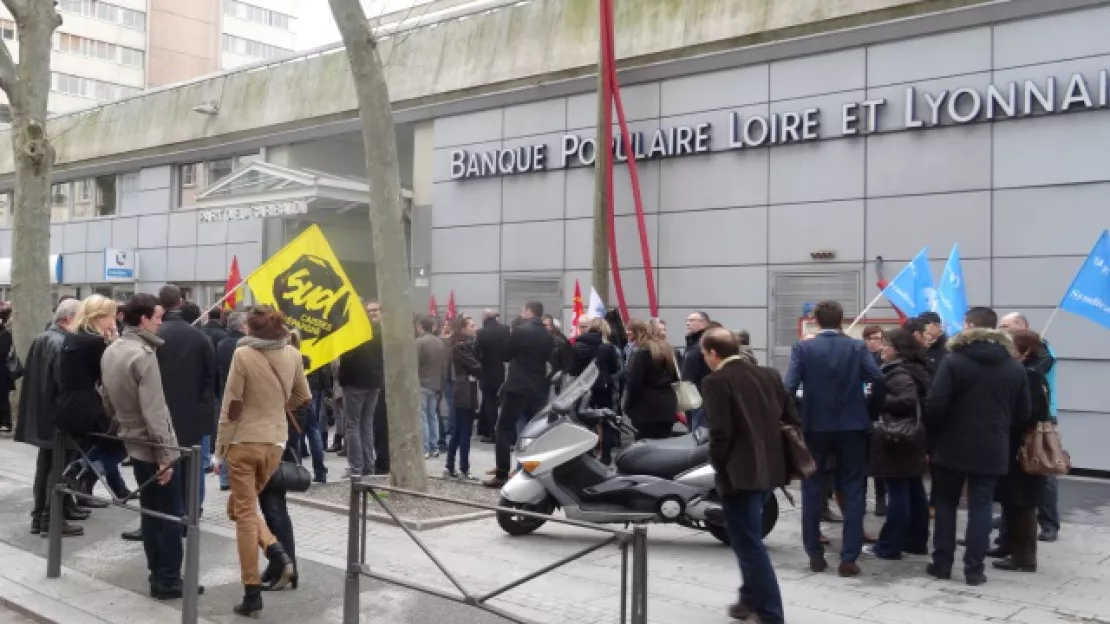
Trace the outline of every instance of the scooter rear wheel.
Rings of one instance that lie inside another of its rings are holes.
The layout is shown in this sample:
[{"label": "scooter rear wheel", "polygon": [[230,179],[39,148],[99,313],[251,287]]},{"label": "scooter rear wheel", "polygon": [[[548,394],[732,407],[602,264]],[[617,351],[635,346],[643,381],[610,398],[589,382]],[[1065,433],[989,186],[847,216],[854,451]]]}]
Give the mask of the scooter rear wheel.
[{"label": "scooter rear wheel", "polygon": [[[772,492],[765,501],[762,518],[762,537],[765,538],[773,530],[777,523],[779,516],[779,508],[776,496]],[[705,526],[707,531],[723,544],[730,545],[730,542],[726,527],[707,522],[706,521]]]},{"label": "scooter rear wheel", "polygon": [[[514,536],[521,536],[530,534],[545,524],[547,520],[503,512],[497,512],[497,519],[499,526],[508,534]],[[516,503],[502,497],[499,502],[499,506],[548,515],[554,512],[554,503],[552,499],[548,498],[536,505]]]}]

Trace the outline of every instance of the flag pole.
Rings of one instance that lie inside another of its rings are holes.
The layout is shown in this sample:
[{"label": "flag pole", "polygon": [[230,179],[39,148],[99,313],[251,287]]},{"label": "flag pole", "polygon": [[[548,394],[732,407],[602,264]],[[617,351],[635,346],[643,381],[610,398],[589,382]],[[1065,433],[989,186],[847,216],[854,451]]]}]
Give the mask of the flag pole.
[{"label": "flag pole", "polygon": [[846,334],[850,332],[859,322],[878,302],[883,297],[883,293],[881,291],[864,309],[852,322],[845,331]]},{"label": "flag pole", "polygon": [[1044,337],[1060,309],[1058,305],[1053,311],[1041,332],[1039,333],[1043,341]]},{"label": "flag pole", "polygon": [[261,265],[260,267],[240,280],[239,283],[216,302],[202,312],[200,317],[191,324],[195,325],[207,317],[208,313],[214,309],[220,306],[245,285],[249,279],[261,269]]}]

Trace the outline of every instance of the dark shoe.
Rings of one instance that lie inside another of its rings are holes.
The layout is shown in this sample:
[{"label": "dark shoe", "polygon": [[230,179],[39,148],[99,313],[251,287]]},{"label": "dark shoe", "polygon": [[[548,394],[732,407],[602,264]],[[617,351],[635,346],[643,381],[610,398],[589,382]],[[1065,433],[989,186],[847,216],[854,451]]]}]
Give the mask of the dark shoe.
[{"label": "dark shoe", "polygon": [[[265,592],[278,591],[282,590],[275,588],[275,587],[272,581],[268,581],[263,577],[263,583],[261,587],[261,591]],[[299,583],[299,574],[295,572],[289,581],[288,587],[295,591],[298,587]]]},{"label": "dark shoe", "polygon": [[94,500],[82,500],[79,505],[90,509],[101,509],[106,508],[110,505],[108,503]]},{"label": "dark shoe", "polygon": [[961,538],[962,539],[957,539],[956,544],[960,547],[966,547],[966,540]]},{"label": "dark shoe", "polygon": [[983,574],[965,575],[965,581],[968,586],[979,586],[985,584],[987,581],[987,577]]},{"label": "dark shoe", "polygon": [[326,449],[326,452],[332,453],[336,453],[343,449],[343,435],[336,435],[333,441],[332,446]]},{"label": "dark shoe", "polygon": [[130,457],[129,457],[125,459],[120,463],[120,466],[127,467],[131,467],[132,465],[132,461]]},{"label": "dark shoe", "polygon": [[[43,538],[49,538],[49,518],[46,516],[39,519],[33,519],[31,533],[39,535]],[[84,530],[82,526],[69,524],[68,522],[63,522],[61,532],[63,537],[78,537],[84,535]]]},{"label": "dark shoe", "polygon": [[1037,568],[1036,564],[1030,565],[1025,565],[1019,564],[1011,558],[1006,558],[992,563],[993,567],[1000,570],[1009,571],[1029,573],[1035,573]]},{"label": "dark shoe", "polygon": [[1058,531],[1051,529],[1047,529],[1042,531],[1041,531],[1038,537],[1038,540],[1044,542],[1056,542],[1058,538]]},{"label": "dark shoe", "polygon": [[[184,594],[183,586],[177,585],[168,588],[152,585],[150,589],[150,596],[157,600],[173,600],[183,598]],[[204,595],[205,591],[204,586],[198,586],[198,595]]]},{"label": "dark shoe", "polygon": [[499,489],[505,486],[507,480],[503,477],[496,475],[489,479],[482,482],[485,487],[492,489]]},{"label": "dark shoe", "polygon": [[252,616],[263,609],[263,603],[261,595],[261,586],[245,586],[245,593],[242,603],[235,605],[233,609],[236,614],[244,616]]},{"label": "dark shoe", "polygon": [[809,567],[812,572],[817,573],[825,572],[828,568],[828,564],[824,557],[811,557],[809,563]]},{"label": "dark shoe", "polygon": [[482,443],[489,444],[493,444],[495,443],[495,439],[493,437],[489,436],[483,436],[478,440]]},{"label": "dark shoe", "polygon": [[88,519],[91,514],[88,512],[82,512],[75,508],[68,508],[64,510],[64,518],[68,521],[83,521]]},{"label": "dark shoe", "polygon": [[283,589],[291,580],[295,573],[294,564],[280,543],[274,543],[266,549],[265,554],[269,562],[262,576],[270,579],[269,590],[274,591]]},{"label": "dark shoe", "polygon": [[225,485],[221,484],[220,487],[220,491],[228,491],[231,489],[230,485]]},{"label": "dark shoe", "polygon": [[999,547],[994,548],[990,549],[986,552],[986,557],[991,558],[1002,559],[1006,558],[1010,556],[1010,550]]},{"label": "dark shoe", "polygon": [[838,575],[845,578],[857,576],[862,572],[858,564],[854,562],[842,562],[838,568]]},{"label": "dark shoe", "polygon": [[122,540],[129,541],[143,541],[141,527],[131,531],[126,531],[122,532],[120,536]]},{"label": "dark shoe", "polygon": [[326,484],[327,482],[326,474],[322,475],[318,475],[314,477],[313,482],[315,483],[322,484]]},{"label": "dark shoe", "polygon": [[754,613],[751,608],[741,602],[733,604],[728,607],[728,616],[733,619],[744,620],[749,619]]},{"label": "dark shoe", "polygon": [[951,577],[951,569],[941,569],[936,563],[929,563],[926,568],[926,573],[931,576],[940,580],[949,580]]},{"label": "dark shoe", "polygon": [[341,448],[337,453],[338,458],[339,457],[347,457],[347,453],[346,448]]}]

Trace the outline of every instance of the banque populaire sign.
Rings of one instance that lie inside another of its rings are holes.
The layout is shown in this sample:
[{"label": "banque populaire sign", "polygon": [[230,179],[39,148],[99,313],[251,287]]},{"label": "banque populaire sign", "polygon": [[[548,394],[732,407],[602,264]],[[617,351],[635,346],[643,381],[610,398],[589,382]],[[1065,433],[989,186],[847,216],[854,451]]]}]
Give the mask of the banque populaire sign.
[{"label": "banque populaire sign", "polygon": [[[1027,80],[987,86],[984,91],[968,88],[922,93],[924,105],[920,102],[918,87],[906,87],[902,130],[934,127],[949,123],[959,125],[978,122],[1020,118],[1038,114],[1054,114],[1107,107],[1110,102],[1110,70],[1101,70],[1094,82],[1077,73],[1064,82],[1051,77],[1040,81]],[[744,116],[737,112],[729,113],[727,150],[744,149],[809,142],[832,136],[856,136],[895,128],[879,128],[880,113],[887,105],[886,98],[844,103],[829,135],[829,125],[823,122],[824,111],[814,108],[763,115]],[[480,152],[456,149],[451,152],[450,178],[458,180],[525,173],[593,164],[596,157],[596,138],[566,133],[561,139],[554,155],[544,143]],[[635,132],[630,134],[632,150],[637,161],[710,153],[714,128],[708,121],[691,126],[685,125],[658,128],[652,133]],[[612,153],[618,162],[627,161],[626,149],[619,135],[613,137]]]}]

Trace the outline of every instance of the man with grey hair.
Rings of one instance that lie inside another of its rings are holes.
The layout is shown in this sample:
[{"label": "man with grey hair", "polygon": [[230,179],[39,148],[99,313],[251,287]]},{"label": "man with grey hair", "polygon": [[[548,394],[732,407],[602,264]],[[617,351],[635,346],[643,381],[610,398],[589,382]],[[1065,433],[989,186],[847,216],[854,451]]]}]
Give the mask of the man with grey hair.
[{"label": "man with grey hair", "polygon": [[[38,453],[33,487],[32,534],[47,535],[50,493],[54,485],[51,481],[54,462],[66,463],[65,449],[55,449],[54,400],[58,393],[58,382],[55,371],[63,348],[65,336],[73,331],[77,314],[81,304],[79,300],[70,298],[59,302],[55,312],[53,324],[33,341],[24,364],[25,372],[18,407],[18,419],[13,439],[38,447]],[[65,508],[67,519],[83,519],[72,498],[67,496]],[[83,527],[64,523],[63,536],[83,536]]]},{"label": "man with grey hair", "polygon": [[[1044,479],[1044,489],[1042,493],[1037,515],[1040,528],[1039,541],[1054,542],[1058,539],[1060,524],[1058,506],[1058,482],[1056,476],[1049,476]],[[1049,412],[1053,422],[1057,422],[1057,403],[1056,354],[1050,345],[1042,339],[1045,355],[1039,358],[1035,366],[1047,381],[1049,398]],[[1029,330],[1029,320],[1021,313],[1011,312],[1002,317],[999,323],[999,329],[1009,333],[1024,329]]]}]

